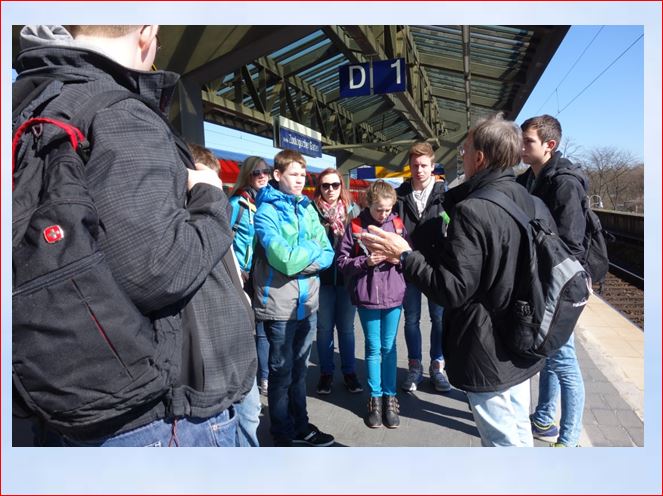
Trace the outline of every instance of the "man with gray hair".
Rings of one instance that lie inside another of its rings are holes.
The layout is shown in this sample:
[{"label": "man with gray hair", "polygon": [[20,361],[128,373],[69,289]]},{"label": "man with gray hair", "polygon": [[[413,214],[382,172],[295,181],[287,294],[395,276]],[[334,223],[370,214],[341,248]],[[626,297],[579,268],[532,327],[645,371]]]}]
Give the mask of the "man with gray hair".
[{"label": "man with gray hair", "polygon": [[[406,279],[415,284],[432,300],[445,307],[443,344],[449,380],[453,386],[465,390],[484,446],[533,446],[533,440],[529,420],[530,390],[529,381],[543,366],[544,360],[535,358],[524,358],[510,351],[502,336],[500,322],[510,305],[515,284],[528,268],[523,265],[528,242],[517,223],[507,212],[488,201],[472,195],[480,190],[496,190],[509,197],[528,214],[533,214],[537,199],[529,195],[525,188],[516,183],[512,167],[519,163],[522,144],[520,129],[512,122],[503,120],[499,115],[480,122],[470,130],[460,150],[463,159],[466,179],[462,185],[448,192],[444,207],[452,214],[447,236],[438,254],[433,256],[410,250],[409,246],[398,237],[371,227],[372,234],[363,235],[362,239],[368,248],[390,257],[400,257]],[[544,220],[553,225],[552,217]]]}]

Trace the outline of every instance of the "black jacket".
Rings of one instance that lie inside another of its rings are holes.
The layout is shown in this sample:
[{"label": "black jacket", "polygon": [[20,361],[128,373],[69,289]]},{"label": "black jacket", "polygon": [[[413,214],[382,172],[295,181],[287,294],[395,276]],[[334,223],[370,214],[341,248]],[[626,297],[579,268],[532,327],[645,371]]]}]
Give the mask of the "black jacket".
[{"label": "black jacket", "polygon": [[519,226],[505,211],[485,200],[466,197],[481,187],[495,188],[511,198],[528,213],[532,213],[531,197],[523,187],[517,184],[513,173],[489,169],[478,173],[460,188],[464,196],[457,198],[447,236],[438,254],[427,257],[415,250],[404,261],[405,280],[415,283],[432,301],[445,307],[443,343],[447,373],[451,384],[460,389],[475,392],[489,392],[500,391],[520,383],[537,373],[544,364],[544,360],[519,358],[508,351],[494,325],[493,315],[498,315],[508,307],[516,278],[518,277],[522,235]]},{"label": "black jacket", "polygon": [[443,182],[439,181],[434,183],[433,189],[428,198],[423,214],[419,215],[412,193],[411,181],[406,181],[396,189],[397,195],[397,201],[393,210],[403,220],[405,228],[409,235],[414,249],[428,254],[435,253],[438,249],[445,232],[445,226],[441,214],[445,211],[443,205],[445,195]]},{"label": "black jacket", "polygon": [[[164,121],[142,102],[128,98],[98,113],[90,129],[91,155],[86,167],[88,184],[102,224],[99,243],[118,283],[141,312],[154,320],[154,346],[152,360],[162,373],[166,387],[160,400],[147,402],[143,407],[77,436],[81,438],[98,437],[130,430],[161,418],[185,415],[205,418],[218,413],[243,397],[252,385],[255,369],[254,324],[248,312],[236,310],[243,305],[228,276],[220,271],[221,260],[233,241],[226,213],[228,201],[221,189],[200,183],[187,193],[187,170],[179,155],[172,132]],[[20,78],[45,75],[67,78],[61,94],[47,105],[41,114],[64,120],[75,114],[82,103],[99,94],[110,90],[127,89],[144,97],[165,111],[178,79],[176,74],[163,71],[149,72],[132,71],[96,52],[44,39],[19,54],[16,67]],[[204,313],[197,316],[199,327],[183,329],[180,311],[206,280],[211,280],[219,293],[200,302]],[[188,381],[191,364],[182,363],[184,334],[192,347],[189,351],[204,374],[204,383]]]},{"label": "black jacket", "polygon": [[585,212],[587,207],[587,194],[589,183],[587,178],[580,166],[574,164],[562,156],[560,152],[555,152],[540,172],[539,176],[535,177],[531,168],[517,178],[517,181],[528,189],[530,193],[542,199],[550,211],[556,223],[560,237],[567,245],[575,257],[584,265],[585,261],[585,249],[583,245],[586,228]]}]

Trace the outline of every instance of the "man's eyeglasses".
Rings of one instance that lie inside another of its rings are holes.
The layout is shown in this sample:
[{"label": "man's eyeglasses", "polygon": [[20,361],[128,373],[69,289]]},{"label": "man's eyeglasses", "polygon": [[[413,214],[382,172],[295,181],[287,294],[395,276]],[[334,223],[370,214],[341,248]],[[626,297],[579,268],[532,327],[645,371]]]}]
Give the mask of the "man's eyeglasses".
[{"label": "man's eyeglasses", "polygon": [[340,186],[340,182],[334,182],[332,183],[321,183],[321,188],[325,190],[333,189],[334,190],[338,190]]},{"label": "man's eyeglasses", "polygon": [[271,169],[267,168],[268,169],[256,169],[251,172],[251,175],[254,177],[258,177],[262,175],[267,175],[268,177],[271,173]]}]

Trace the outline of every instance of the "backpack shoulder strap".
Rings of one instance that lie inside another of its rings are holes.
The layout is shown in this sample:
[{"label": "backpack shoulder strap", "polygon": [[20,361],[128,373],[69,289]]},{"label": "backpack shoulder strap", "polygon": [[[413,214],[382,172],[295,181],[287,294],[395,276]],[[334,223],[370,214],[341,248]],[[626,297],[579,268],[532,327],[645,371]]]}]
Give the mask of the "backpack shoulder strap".
[{"label": "backpack shoulder strap", "polygon": [[247,210],[245,206],[240,203],[238,203],[239,208],[237,216],[231,228],[233,235],[236,233],[239,228],[239,224],[241,220],[245,210]]},{"label": "backpack shoulder strap", "polygon": [[352,233],[355,234],[360,234],[363,230],[363,229],[360,217],[356,217],[351,220],[351,225]]},{"label": "backpack shoulder strap", "polygon": [[398,215],[392,219],[392,222],[396,233],[402,236],[403,234],[404,229],[404,225],[402,220]]},{"label": "backpack shoulder strap", "polygon": [[530,225],[531,218],[509,197],[500,191],[490,188],[482,188],[471,194],[471,198],[477,198],[489,201],[497,205],[507,212],[517,223],[527,230],[529,223]]}]

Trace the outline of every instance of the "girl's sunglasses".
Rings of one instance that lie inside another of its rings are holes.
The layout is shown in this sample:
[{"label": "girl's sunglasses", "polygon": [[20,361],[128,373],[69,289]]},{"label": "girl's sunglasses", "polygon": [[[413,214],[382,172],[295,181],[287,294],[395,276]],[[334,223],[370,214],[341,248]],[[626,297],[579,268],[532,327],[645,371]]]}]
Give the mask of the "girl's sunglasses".
[{"label": "girl's sunglasses", "polygon": [[251,175],[254,177],[258,177],[264,174],[265,175],[269,176],[271,172],[271,169],[267,168],[269,169],[256,169],[251,172]]},{"label": "girl's sunglasses", "polygon": [[321,188],[325,190],[331,189],[336,190],[338,190],[340,186],[340,182],[334,182],[332,183],[321,183]]}]

